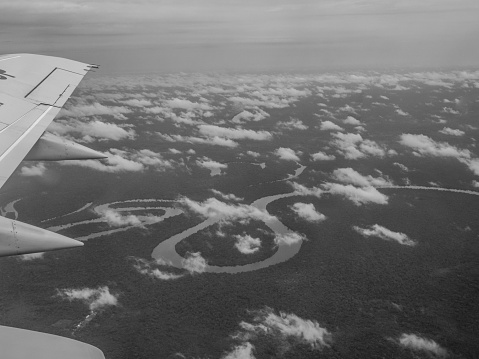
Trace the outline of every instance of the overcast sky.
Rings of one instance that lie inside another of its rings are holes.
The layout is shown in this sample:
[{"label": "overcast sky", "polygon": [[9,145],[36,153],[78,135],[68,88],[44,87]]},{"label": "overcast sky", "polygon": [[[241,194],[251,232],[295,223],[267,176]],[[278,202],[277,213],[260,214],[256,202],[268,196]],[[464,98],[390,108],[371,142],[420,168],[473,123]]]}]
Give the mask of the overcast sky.
[{"label": "overcast sky", "polygon": [[102,71],[126,73],[147,72],[235,70],[239,71],[288,70],[294,71],[344,68],[429,67],[445,66],[450,67],[479,66],[479,0],[224,0],[13,0],[0,2],[0,46],[2,54],[22,52],[39,53],[66,57],[102,65]]}]

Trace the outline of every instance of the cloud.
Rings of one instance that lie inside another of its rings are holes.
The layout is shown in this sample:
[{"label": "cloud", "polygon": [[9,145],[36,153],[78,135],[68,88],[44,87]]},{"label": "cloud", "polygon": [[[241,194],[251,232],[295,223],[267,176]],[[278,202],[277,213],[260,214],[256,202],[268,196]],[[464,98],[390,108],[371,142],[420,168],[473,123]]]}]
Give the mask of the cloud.
[{"label": "cloud", "polygon": [[22,166],[20,174],[23,176],[28,176],[26,177],[35,176],[43,176],[46,170],[45,164],[41,163],[37,163],[39,164],[33,166],[27,167],[29,166]]},{"label": "cloud", "polygon": [[449,114],[457,115],[461,113],[460,112],[449,107],[443,107],[442,113],[443,112]]},{"label": "cloud", "polygon": [[98,214],[101,214],[103,220],[109,225],[113,227],[130,226],[142,226],[142,222],[137,216],[133,215],[123,215],[117,211],[113,209],[108,209]]},{"label": "cloud", "polygon": [[238,345],[233,348],[230,352],[225,354],[222,358],[223,359],[255,359],[253,352],[255,348],[252,344],[248,342],[244,342],[244,343]]},{"label": "cloud", "polygon": [[333,155],[328,155],[325,153],[320,151],[318,152],[310,155],[312,156],[313,161],[329,161],[334,160],[337,158]]},{"label": "cloud", "polygon": [[184,269],[185,269],[191,274],[202,273],[206,271],[207,265],[206,259],[202,257],[200,252],[198,252],[192,253],[188,252],[185,257],[182,261],[182,265]]},{"label": "cloud", "polygon": [[283,160],[294,161],[300,161],[300,159],[296,153],[295,152],[295,151],[290,148],[287,148],[281,147],[277,149],[276,149],[274,153],[276,155],[281,159]]},{"label": "cloud", "polygon": [[136,135],[135,131],[131,129],[127,130],[113,123],[104,122],[97,119],[87,122],[74,119],[69,121],[63,120],[52,122],[48,128],[50,131],[59,135],[73,134],[81,137],[81,142],[91,142],[96,139],[103,140],[112,140],[116,141],[124,139],[134,139]]},{"label": "cloud", "polygon": [[421,156],[448,157],[452,157],[460,159],[471,159],[471,154],[469,150],[462,150],[445,142],[437,142],[432,139],[426,135],[402,134],[399,143],[414,150],[416,155]]},{"label": "cloud", "polygon": [[124,100],[120,102],[124,104],[133,107],[144,107],[151,106],[153,105],[151,101],[150,100],[142,99],[130,99],[128,100]]},{"label": "cloud", "polygon": [[168,135],[162,134],[158,132],[156,133],[164,140],[170,142],[185,142],[195,144],[199,144],[214,145],[227,147],[234,148],[238,146],[238,143],[230,139],[226,139],[218,136],[208,138],[204,138],[192,136]]},{"label": "cloud", "polygon": [[367,187],[361,188],[355,187],[351,185],[345,185],[333,183],[327,183],[321,186],[323,189],[334,195],[339,195],[351,200],[354,204],[359,205],[370,203],[383,204],[388,204],[388,197],[380,192],[374,187]]},{"label": "cloud", "polygon": [[94,160],[68,161],[60,161],[59,164],[64,165],[76,165],[81,167],[85,167],[93,169],[104,172],[114,173],[121,172],[138,172],[144,170],[144,166],[140,163],[130,160],[124,158],[116,154],[108,153],[108,158],[102,162]]},{"label": "cloud", "polygon": [[247,151],[246,153],[251,156],[256,158],[259,157],[260,157],[260,153],[252,151]]},{"label": "cloud", "polygon": [[447,353],[446,349],[442,348],[439,344],[432,340],[420,337],[414,334],[408,334],[404,333],[398,338],[398,342],[400,346],[416,351],[422,351],[428,353],[433,354],[438,357],[446,357]]},{"label": "cloud", "polygon": [[242,204],[228,204],[220,201],[215,198],[210,198],[202,202],[197,202],[184,197],[178,201],[187,207],[192,211],[200,215],[205,218],[218,219],[216,220],[227,221],[240,220],[241,223],[247,223],[251,220],[256,220],[267,221],[276,218],[270,215],[265,211],[260,210],[254,206]]},{"label": "cloud", "polygon": [[328,121],[322,121],[320,125],[320,130],[325,131],[344,131],[344,129],[331,121],[327,120]]},{"label": "cloud", "polygon": [[296,232],[287,232],[285,233],[277,234],[274,239],[276,245],[292,245],[302,241],[307,240],[307,238],[303,235]]},{"label": "cloud", "polygon": [[168,281],[169,280],[175,280],[180,278],[184,276],[183,274],[177,274],[162,270],[159,269],[159,266],[169,266],[170,264],[161,259],[157,260],[150,261],[140,258],[134,258],[136,263],[135,262],[134,267],[139,273],[156,279]]},{"label": "cloud", "polygon": [[399,167],[402,171],[407,172],[409,172],[409,168],[403,164],[396,162],[394,162],[393,165]]},{"label": "cloud", "polygon": [[215,109],[213,107],[206,103],[199,103],[190,101],[185,99],[181,99],[175,98],[176,99],[169,100],[165,102],[167,106],[171,107],[169,108],[174,108],[186,110],[202,110],[206,111]]},{"label": "cloud", "polygon": [[448,127],[444,127],[443,129],[439,131],[440,133],[448,135],[457,136],[461,136],[465,135],[465,132],[461,130],[457,129],[453,129]]},{"label": "cloud", "polygon": [[222,169],[226,169],[228,166],[227,164],[223,164],[212,160],[208,158],[205,157],[201,160],[197,160],[196,163],[199,166],[207,169],[211,171],[210,175],[212,176],[221,175],[222,173]]},{"label": "cloud", "polygon": [[342,133],[338,132],[331,135],[335,138],[334,139],[331,144],[338,149],[339,153],[343,155],[347,159],[354,159],[363,158],[369,156],[384,157],[386,153],[385,149],[372,140],[364,140],[360,134],[346,133]]},{"label": "cloud", "polygon": [[200,133],[206,136],[211,137],[221,137],[229,139],[247,139],[260,141],[272,139],[272,134],[267,131],[257,131],[242,129],[228,128],[212,125],[200,125],[198,127]]},{"label": "cloud", "polygon": [[257,122],[266,118],[270,116],[269,115],[268,113],[262,110],[258,109],[257,111],[253,113],[245,110],[241,112],[234,116],[231,120],[232,123],[236,123],[240,124],[249,121]]},{"label": "cloud", "polygon": [[223,192],[213,189],[209,190],[215,194],[215,195],[219,196],[224,200],[230,201],[234,201],[239,202],[245,200],[242,198],[238,197],[233,194],[224,194]]},{"label": "cloud", "polygon": [[62,109],[59,114],[58,118],[65,117],[78,117],[95,116],[108,115],[113,116],[115,119],[124,120],[127,118],[123,114],[128,114],[133,112],[127,107],[121,106],[104,106],[97,102],[92,103],[94,104],[89,104],[81,103],[78,105],[72,106],[68,106]]},{"label": "cloud", "polygon": [[116,149],[110,149],[109,152],[105,152],[107,158],[101,161],[95,160],[83,160],[59,161],[58,163],[62,165],[75,165],[89,168],[104,172],[114,173],[121,172],[141,172],[148,168],[153,168],[160,171],[163,171],[168,168],[173,168],[173,162],[165,160],[160,154],[147,149],[141,150],[136,150],[128,151]]},{"label": "cloud", "polygon": [[353,229],[360,234],[365,237],[371,237],[369,236],[377,237],[384,240],[390,241],[394,241],[402,245],[411,246],[415,246],[417,243],[410,239],[406,234],[399,232],[394,232],[382,226],[376,224],[368,228],[361,228],[354,225]]},{"label": "cloud", "polygon": [[236,240],[235,247],[243,254],[251,254],[257,252],[261,246],[261,240],[258,238],[254,238],[249,235],[237,235],[235,236]]},{"label": "cloud", "polygon": [[112,294],[107,286],[103,286],[95,289],[88,288],[78,289],[66,289],[58,290],[58,295],[61,297],[70,301],[75,300],[80,300],[89,306],[90,311],[93,312],[108,306],[114,306],[118,305],[118,295]]},{"label": "cloud", "polygon": [[322,189],[316,187],[310,188],[308,188],[295,182],[290,182],[296,194],[304,196],[314,196],[318,198],[322,198],[321,197],[324,192]]},{"label": "cloud", "polygon": [[301,90],[289,87],[284,87],[284,83],[279,84],[275,87],[270,86],[264,87],[262,83],[251,88],[249,92],[248,90],[243,91],[242,96],[232,96],[228,98],[228,100],[242,106],[242,107],[250,109],[259,109],[260,107],[269,108],[284,108],[299,100],[299,98],[311,95],[311,92],[307,89]]},{"label": "cloud", "polygon": [[346,124],[359,126],[363,124],[353,116],[347,116],[347,117],[343,122]]},{"label": "cloud", "polygon": [[402,116],[408,116],[410,115],[406,112],[398,108],[396,109],[396,113]]},{"label": "cloud", "polygon": [[316,210],[315,206],[311,203],[308,204],[299,202],[290,207],[299,217],[308,221],[315,222],[320,222],[325,220],[326,218],[327,217],[323,214],[317,211]]},{"label": "cloud", "polygon": [[301,120],[294,118],[292,118],[292,119],[288,121],[282,122],[277,123],[277,126],[282,129],[292,130],[296,129],[297,130],[307,130],[308,128],[308,126],[304,125],[304,124]]},{"label": "cloud", "polygon": [[352,184],[361,187],[373,186],[378,187],[390,185],[393,185],[393,183],[381,177],[374,178],[371,175],[365,176],[362,175],[353,169],[351,168],[340,168],[333,171],[333,178],[340,182],[345,183]]},{"label": "cloud", "polygon": [[278,354],[280,355],[290,350],[293,346],[301,344],[307,345],[313,350],[319,350],[329,346],[332,340],[332,334],[315,320],[304,319],[294,314],[290,313],[280,312],[277,315],[269,306],[261,310],[250,311],[249,313],[253,315],[251,322],[242,321],[239,325],[241,329],[232,338],[240,340],[244,343],[258,340],[263,337],[267,337],[278,341],[278,345],[273,346],[279,350],[284,352]]},{"label": "cloud", "polygon": [[45,253],[43,252],[38,252],[36,253],[32,253],[21,255],[16,256],[17,259],[24,261],[30,261],[38,259],[43,259]]}]

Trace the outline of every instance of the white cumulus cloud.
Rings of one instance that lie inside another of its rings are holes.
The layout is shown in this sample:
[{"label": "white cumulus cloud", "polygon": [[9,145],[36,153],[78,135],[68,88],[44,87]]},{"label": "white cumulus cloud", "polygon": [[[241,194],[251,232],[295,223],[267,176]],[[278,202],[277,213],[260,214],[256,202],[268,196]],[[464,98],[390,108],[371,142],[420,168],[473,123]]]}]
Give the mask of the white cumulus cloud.
[{"label": "white cumulus cloud", "polygon": [[96,119],[90,121],[78,120],[75,119],[71,120],[63,120],[52,122],[48,128],[48,130],[59,135],[63,135],[72,134],[78,141],[85,142],[92,142],[95,140],[111,140],[116,141],[124,139],[134,139],[136,135],[135,131],[131,129],[125,129],[122,127],[113,123],[106,122]]},{"label": "white cumulus cloud", "polygon": [[364,139],[360,134],[346,133],[337,132],[332,134],[333,138],[331,145],[337,148],[340,154],[341,154],[347,159],[353,160],[370,156],[383,157],[386,155],[386,151],[384,147],[371,140]]},{"label": "white cumulus cloud", "polygon": [[351,185],[346,185],[334,183],[327,183],[321,186],[323,189],[334,195],[339,195],[351,200],[354,204],[359,205],[370,203],[383,204],[388,204],[388,197],[380,192],[375,188],[370,186],[368,187],[359,188]]},{"label": "white cumulus cloud", "polygon": [[43,259],[45,253],[43,252],[38,252],[36,253],[32,253],[21,255],[16,256],[16,258],[22,261],[30,261],[38,259]]},{"label": "white cumulus cloud", "polygon": [[348,116],[343,122],[346,124],[360,126],[358,125],[362,125],[362,123],[354,117],[352,116]]},{"label": "white cumulus cloud", "polygon": [[243,198],[237,197],[236,195],[229,193],[231,194],[226,194],[220,191],[213,189],[211,189],[211,193],[212,192],[216,195],[222,198],[223,200],[240,202],[243,201]]},{"label": "white cumulus cloud", "polygon": [[113,148],[104,154],[108,157],[102,161],[94,160],[83,160],[59,161],[59,164],[64,165],[75,165],[89,168],[104,172],[114,173],[121,172],[141,172],[148,168],[153,168],[160,171],[163,171],[168,168],[172,168],[173,166],[172,162],[164,159],[160,153],[156,153],[148,149],[140,150],[133,150],[129,151],[116,149]]},{"label": "white cumulus cloud", "polygon": [[186,99],[182,99],[177,98],[170,100],[166,101],[166,105],[172,108],[187,110],[205,110],[203,111],[213,110],[213,107],[206,103],[199,103],[190,101]]},{"label": "white cumulus cloud", "polygon": [[134,258],[135,262],[134,267],[139,273],[156,279],[168,281],[169,280],[175,280],[184,276],[181,274],[177,274],[173,273],[160,269],[160,266],[170,266],[170,263],[164,261],[160,259],[159,260],[147,261],[141,258]]},{"label": "white cumulus cloud", "polygon": [[255,348],[252,344],[248,342],[243,343],[236,346],[229,352],[225,354],[222,358],[223,359],[255,359],[253,352]]},{"label": "white cumulus cloud", "polygon": [[23,176],[29,177],[34,176],[43,176],[46,170],[45,164],[41,163],[36,164],[38,165],[30,166],[23,166],[21,169],[20,174]]},{"label": "white cumulus cloud", "polygon": [[202,167],[207,169],[210,170],[210,175],[213,176],[220,175],[222,174],[222,170],[227,168],[228,166],[227,164],[223,164],[215,161],[208,158],[204,158],[201,160],[197,160],[196,163],[199,167]]},{"label": "white cumulus cloud", "polygon": [[103,286],[95,289],[90,288],[74,289],[66,289],[58,290],[58,295],[65,299],[71,300],[79,300],[83,302],[88,305],[90,310],[93,312],[108,306],[114,306],[118,305],[118,295],[112,294],[107,286]]},{"label": "white cumulus cloud", "polygon": [[334,160],[337,158],[333,155],[329,155],[321,151],[318,152],[310,155],[312,156],[313,161],[329,161]]},{"label": "white cumulus cloud", "polygon": [[256,131],[244,129],[229,128],[212,125],[200,125],[198,127],[201,134],[205,136],[212,137],[221,137],[234,140],[243,139],[255,140],[259,141],[268,140],[272,139],[272,134],[267,131]]},{"label": "white cumulus cloud", "polygon": [[437,343],[435,341],[418,336],[414,334],[408,334],[404,333],[399,337],[398,342],[400,346],[416,351],[420,351],[432,354],[438,357],[443,358],[447,356],[447,350],[443,348]]},{"label": "white cumulus cloud", "polygon": [[300,161],[300,159],[296,153],[295,151],[290,148],[287,148],[281,147],[277,149],[276,149],[274,153],[277,156],[281,159],[291,161]]},{"label": "white cumulus cloud", "polygon": [[236,240],[235,247],[243,254],[251,254],[257,252],[261,246],[261,240],[258,238],[251,237],[250,235],[237,235],[235,236]]},{"label": "white cumulus cloud", "polygon": [[97,102],[91,104],[81,103],[77,105],[73,106],[68,106],[62,109],[59,114],[58,118],[65,117],[80,117],[93,116],[110,115],[117,119],[121,120],[125,120],[126,118],[123,114],[128,114],[132,112],[128,107],[120,106],[104,106]]},{"label": "white cumulus cloud", "polygon": [[232,140],[217,136],[206,138],[191,136],[174,135],[162,134],[157,132],[158,136],[164,140],[168,142],[184,142],[194,144],[214,145],[232,148],[236,148],[239,144]]},{"label": "white cumulus cloud", "polygon": [[243,321],[239,324],[241,329],[232,337],[245,343],[257,340],[262,337],[271,337],[279,342],[280,350],[288,351],[295,345],[301,344],[307,345],[313,350],[320,350],[325,347],[329,346],[332,340],[332,334],[315,320],[305,319],[291,313],[280,312],[277,314],[269,306],[263,309],[249,312],[254,316],[251,322]]},{"label": "white cumulus cloud", "polygon": [[468,159],[472,156],[469,150],[462,150],[445,142],[437,142],[425,135],[419,134],[420,135],[410,134],[402,134],[399,142],[403,145],[412,149],[415,150],[415,154],[422,156],[446,157],[463,158]]},{"label": "white cumulus cloud", "polygon": [[355,231],[365,237],[377,237],[384,240],[390,241],[394,241],[402,245],[411,246],[415,246],[417,243],[410,239],[406,234],[399,232],[394,232],[382,226],[376,224],[368,228],[361,228],[357,226],[353,227]]},{"label": "white cumulus cloud", "polygon": [[444,127],[443,129],[439,131],[440,133],[448,135],[457,136],[461,136],[465,135],[465,132],[461,130],[457,129],[453,129],[448,127]]},{"label": "white cumulus cloud", "polygon": [[322,121],[320,126],[320,130],[325,131],[344,131],[344,129],[338,125],[332,122],[333,121],[325,120],[327,121]]},{"label": "white cumulus cloud", "polygon": [[333,171],[333,178],[340,182],[345,183],[352,184],[361,187],[373,186],[378,187],[389,185],[394,184],[388,180],[381,177],[374,178],[371,175],[365,176],[362,175],[353,169],[351,168],[340,168]]},{"label": "white cumulus cloud", "polygon": [[119,212],[114,209],[108,209],[100,213],[104,221],[109,225],[113,227],[130,226],[142,226],[142,222],[137,216],[133,215],[123,215]]},{"label": "white cumulus cloud", "polygon": [[193,253],[187,253],[186,257],[182,260],[182,264],[183,268],[187,270],[190,274],[202,273],[206,271],[207,265],[206,259],[202,257],[200,252],[197,252]]},{"label": "white cumulus cloud", "polygon": [[295,244],[304,240],[306,240],[305,236],[296,232],[287,232],[285,233],[277,234],[274,239],[276,245],[291,245]]},{"label": "white cumulus cloud", "polygon": [[217,219],[223,221],[227,221],[238,220],[242,223],[247,223],[251,220],[258,220],[267,221],[276,218],[270,215],[265,211],[260,210],[254,206],[242,204],[228,204],[215,198],[210,198],[202,202],[197,202],[183,197],[179,202],[187,206],[192,211],[200,215],[205,218]]},{"label": "white cumulus cloud", "polygon": [[306,196],[314,196],[320,198],[324,192],[322,189],[315,187],[309,188],[303,185],[301,185],[295,182],[290,182],[296,194]]},{"label": "white cumulus cloud", "polygon": [[290,207],[299,217],[308,221],[315,222],[320,222],[325,220],[326,216],[323,214],[317,211],[314,205],[315,204],[310,203],[308,204],[299,202],[294,204],[294,205]]}]

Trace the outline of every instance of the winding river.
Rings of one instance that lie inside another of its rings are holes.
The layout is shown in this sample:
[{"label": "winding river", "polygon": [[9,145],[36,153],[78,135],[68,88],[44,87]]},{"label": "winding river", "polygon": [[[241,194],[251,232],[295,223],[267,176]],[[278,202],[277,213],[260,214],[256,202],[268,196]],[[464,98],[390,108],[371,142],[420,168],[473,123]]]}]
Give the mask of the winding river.
[{"label": "winding river", "polygon": [[[167,239],[155,247],[151,255],[155,259],[161,259],[174,267],[183,268],[184,258],[177,253],[175,248],[178,243],[190,236],[221,221],[224,217],[220,215],[206,220],[186,230]],[[302,239],[292,244],[288,244],[280,241],[277,251],[270,257],[264,260],[246,265],[230,266],[213,266],[207,265],[205,272],[216,273],[237,273],[253,271],[268,267],[289,260],[299,252],[302,244]],[[163,210],[164,214],[157,216],[136,216],[141,222],[143,226],[160,222],[167,218],[180,215],[184,212],[178,208],[166,206],[130,206],[114,208],[116,212],[130,212],[150,210]],[[439,191],[467,194],[479,196],[479,192],[468,190],[420,186],[399,186],[392,185],[379,187],[376,189],[399,189]],[[273,195],[258,199],[250,205],[266,213],[268,204],[280,199],[295,196],[303,195],[295,191],[289,193]],[[99,214],[109,210],[112,205],[121,205],[137,203],[160,202],[175,202],[171,200],[153,199],[137,199],[108,203],[96,206],[94,210]],[[264,222],[277,236],[294,233],[274,216],[265,216]],[[125,231],[138,226],[134,225],[126,225],[121,227],[89,234],[75,239],[84,241]],[[87,224],[105,222],[103,217],[89,220],[74,222],[50,227],[48,230],[57,231],[75,226]],[[18,219],[18,213],[14,206],[21,199],[18,199],[7,204],[4,208],[0,208],[1,214],[13,213],[14,217]],[[93,203],[88,203],[79,209],[61,216],[41,221],[45,222],[83,211],[90,207]],[[306,166],[300,166],[293,175],[288,176],[287,180],[297,177],[305,170]]]},{"label": "winding river", "polygon": [[[302,241],[289,245],[281,243],[276,253],[272,256],[262,261],[246,265],[232,266],[207,266],[205,272],[218,273],[230,273],[232,274],[257,270],[289,260],[298,253],[302,245]],[[219,218],[209,219],[176,235],[171,237],[158,245],[152,252],[152,257],[156,259],[162,259],[177,268],[183,268],[182,261],[185,259],[176,252],[175,247],[181,241],[189,236],[218,222],[223,218]],[[466,194],[479,196],[479,192],[474,191],[422,186],[383,186],[376,189],[400,189],[419,190],[440,191]],[[265,211],[268,204],[282,198],[302,195],[297,192],[290,192],[292,193],[281,194],[260,198],[251,204],[259,210]],[[279,221],[276,217],[272,216],[274,218],[264,222],[266,225],[273,230],[276,235],[281,235],[292,231]],[[303,166],[296,171],[295,175],[299,176],[304,170]]]},{"label": "winding river", "polygon": [[[218,273],[228,273],[232,274],[257,270],[286,261],[298,253],[301,247],[302,241],[299,241],[290,245],[282,243],[278,245],[278,250],[270,257],[265,260],[245,265],[231,266],[207,266],[205,272]],[[185,238],[220,221],[224,217],[220,217],[210,218],[197,225],[171,237],[158,245],[152,252],[152,257],[156,259],[162,259],[168,262],[173,266],[179,268],[183,268],[182,261],[185,259],[176,252],[175,246]],[[270,203],[279,199],[299,195],[295,192],[280,194],[261,198],[250,204],[254,207],[262,211],[266,211],[266,206]],[[271,216],[265,223],[268,227],[272,229],[276,235],[286,234],[293,231],[289,229],[275,217]]]}]

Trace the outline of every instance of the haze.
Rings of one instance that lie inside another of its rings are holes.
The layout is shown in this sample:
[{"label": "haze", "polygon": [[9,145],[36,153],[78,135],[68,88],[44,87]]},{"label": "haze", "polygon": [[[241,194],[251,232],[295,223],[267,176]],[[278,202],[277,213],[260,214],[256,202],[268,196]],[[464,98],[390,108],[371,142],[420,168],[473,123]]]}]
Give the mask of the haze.
[{"label": "haze", "polygon": [[50,0],[29,1],[22,0],[0,4],[1,53],[29,52],[60,56],[107,65],[107,73],[120,73],[229,70],[238,71],[291,70],[296,71],[325,69],[411,67],[452,67],[477,66],[479,62],[479,50],[476,43],[479,32],[479,5],[476,0],[399,0],[319,0],[282,1],[270,0],[141,0],[137,1],[115,0],[100,1],[86,0]]}]

